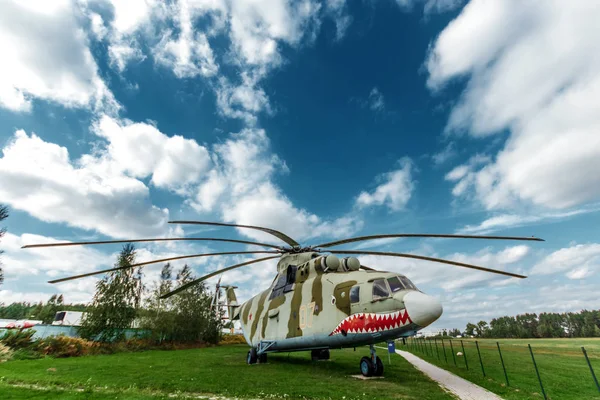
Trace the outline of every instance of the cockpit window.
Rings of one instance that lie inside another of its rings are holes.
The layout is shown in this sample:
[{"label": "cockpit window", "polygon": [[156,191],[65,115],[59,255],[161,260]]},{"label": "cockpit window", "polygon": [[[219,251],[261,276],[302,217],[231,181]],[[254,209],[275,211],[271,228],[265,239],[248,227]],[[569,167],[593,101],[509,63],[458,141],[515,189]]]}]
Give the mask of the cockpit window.
[{"label": "cockpit window", "polygon": [[390,294],[387,287],[385,279],[378,279],[373,282],[373,300],[376,300],[389,297],[391,295]]},{"label": "cockpit window", "polygon": [[418,290],[414,284],[407,278],[403,276],[400,276],[399,278],[407,289]]},{"label": "cockpit window", "polygon": [[397,277],[387,278],[389,285],[389,286],[393,294],[394,293],[404,289],[404,286]]}]

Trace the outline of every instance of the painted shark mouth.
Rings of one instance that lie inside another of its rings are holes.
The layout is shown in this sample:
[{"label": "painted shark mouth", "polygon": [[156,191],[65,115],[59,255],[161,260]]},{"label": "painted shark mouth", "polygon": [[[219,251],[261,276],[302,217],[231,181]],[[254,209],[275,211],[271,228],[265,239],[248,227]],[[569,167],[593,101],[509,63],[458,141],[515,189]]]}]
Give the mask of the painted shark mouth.
[{"label": "painted shark mouth", "polygon": [[406,310],[402,310],[391,313],[357,313],[349,316],[340,322],[340,324],[331,332],[329,336],[340,334],[346,335],[352,333],[372,333],[396,329],[412,323],[407,311]]}]

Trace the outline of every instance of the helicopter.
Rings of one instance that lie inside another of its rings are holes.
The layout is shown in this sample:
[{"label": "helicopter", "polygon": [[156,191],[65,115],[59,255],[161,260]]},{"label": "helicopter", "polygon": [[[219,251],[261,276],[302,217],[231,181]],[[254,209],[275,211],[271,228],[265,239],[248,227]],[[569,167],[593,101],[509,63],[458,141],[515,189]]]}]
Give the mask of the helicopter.
[{"label": "helicopter", "polygon": [[281,245],[223,238],[190,237],[31,244],[22,248],[170,241],[206,241],[227,242],[259,246],[271,250],[208,253],[185,255],[155,260],[52,280],[48,283],[57,283],[118,270],[189,258],[228,255],[270,254],[269,256],[257,258],[214,271],[180,286],[160,297],[168,298],[206,280],[231,270],[278,258],[277,273],[268,288],[239,305],[235,292],[236,287],[217,283],[215,296],[211,308],[217,306],[221,288],[225,290],[229,319],[240,322],[245,340],[250,347],[246,357],[247,364],[266,363],[268,353],[302,351],[310,351],[313,361],[330,359],[330,350],[363,346],[369,346],[370,354],[361,358],[359,365],[360,373],[366,377],[383,375],[384,366],[376,351],[375,344],[412,336],[435,321],[442,315],[443,307],[439,300],[421,291],[405,275],[379,270],[363,265],[355,255],[373,255],[415,259],[439,263],[523,279],[523,275],[450,260],[413,254],[362,250],[328,249],[338,245],[385,238],[431,238],[544,241],[536,237],[491,236],[450,234],[419,234],[403,233],[360,236],[305,247],[281,231],[258,226],[199,221],[168,221],[173,224],[189,224],[230,227],[259,230],[273,236],[287,244]]}]

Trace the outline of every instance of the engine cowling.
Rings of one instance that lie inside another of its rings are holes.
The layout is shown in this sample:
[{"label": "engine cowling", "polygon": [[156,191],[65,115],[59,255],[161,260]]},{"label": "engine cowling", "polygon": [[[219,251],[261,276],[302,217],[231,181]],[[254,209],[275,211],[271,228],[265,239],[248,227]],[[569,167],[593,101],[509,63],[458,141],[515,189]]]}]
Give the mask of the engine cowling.
[{"label": "engine cowling", "polygon": [[359,260],[355,257],[346,257],[341,260],[341,263],[344,269],[350,271],[357,271],[360,267],[361,265]]},{"label": "engine cowling", "polygon": [[337,271],[339,269],[340,265],[340,259],[334,255],[329,255],[325,257],[324,257],[322,261],[323,263],[323,268],[329,270],[333,271]]}]

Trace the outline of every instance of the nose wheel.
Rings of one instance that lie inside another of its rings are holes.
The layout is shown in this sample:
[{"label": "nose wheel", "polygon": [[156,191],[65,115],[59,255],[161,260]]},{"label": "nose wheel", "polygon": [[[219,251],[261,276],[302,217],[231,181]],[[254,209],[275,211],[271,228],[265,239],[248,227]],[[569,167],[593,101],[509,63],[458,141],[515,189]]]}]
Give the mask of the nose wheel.
[{"label": "nose wheel", "polygon": [[383,363],[380,358],[376,354],[375,346],[371,345],[370,347],[371,357],[362,357],[360,364],[360,370],[362,375],[366,377],[377,376],[382,376],[384,369]]}]

